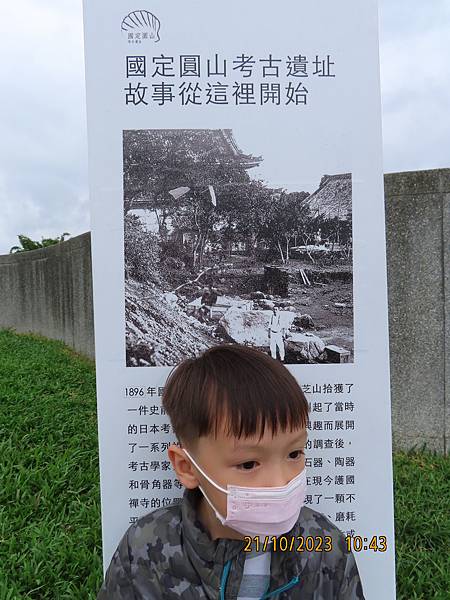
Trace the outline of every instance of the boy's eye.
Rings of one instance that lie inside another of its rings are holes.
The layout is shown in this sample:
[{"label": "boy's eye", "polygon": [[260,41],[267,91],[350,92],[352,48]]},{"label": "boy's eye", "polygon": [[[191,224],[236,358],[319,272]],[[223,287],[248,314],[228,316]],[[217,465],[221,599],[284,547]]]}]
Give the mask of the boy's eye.
[{"label": "boy's eye", "polygon": [[239,465],[237,465],[238,469],[245,470],[252,470],[257,463],[256,461],[248,461],[243,463],[242,463]]},{"label": "boy's eye", "polygon": [[[258,463],[258,462],[254,460],[252,461],[247,461],[235,466],[240,470],[247,470],[249,471],[255,468],[255,467]],[[299,449],[289,453],[289,457],[293,460],[299,460],[304,453],[304,451],[300,449]]]},{"label": "boy's eye", "polygon": [[[302,455],[305,453],[301,450],[294,450],[296,451],[292,451],[289,455],[289,457],[293,459],[297,459],[301,458],[301,454]],[[295,456],[292,456],[293,455]]]}]

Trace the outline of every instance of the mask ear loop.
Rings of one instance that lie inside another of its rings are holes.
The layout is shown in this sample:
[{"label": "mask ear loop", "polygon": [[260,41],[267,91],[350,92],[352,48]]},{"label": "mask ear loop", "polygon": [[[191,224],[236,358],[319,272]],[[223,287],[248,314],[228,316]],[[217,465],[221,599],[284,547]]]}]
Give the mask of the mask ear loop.
[{"label": "mask ear loop", "polygon": [[217,510],[209,499],[207,495],[201,486],[199,484],[199,487],[208,503],[210,505],[214,512],[217,518],[222,524],[223,525],[224,524],[226,520]]},{"label": "mask ear loop", "polygon": [[223,488],[217,484],[202,470],[189,453],[184,447],[183,450],[194,464],[196,467],[209,482],[218,489],[223,492],[229,495],[229,491]]},{"label": "mask ear loop", "polygon": [[[218,485],[213,481],[210,478],[199,466],[189,453],[184,447],[183,450],[198,469],[208,481],[218,489],[224,493],[229,494],[228,490],[223,489],[222,487]],[[203,494],[205,498],[215,513],[215,514],[219,521],[223,524],[226,520],[217,510],[213,505],[209,499],[207,495],[199,483],[199,487]]]}]

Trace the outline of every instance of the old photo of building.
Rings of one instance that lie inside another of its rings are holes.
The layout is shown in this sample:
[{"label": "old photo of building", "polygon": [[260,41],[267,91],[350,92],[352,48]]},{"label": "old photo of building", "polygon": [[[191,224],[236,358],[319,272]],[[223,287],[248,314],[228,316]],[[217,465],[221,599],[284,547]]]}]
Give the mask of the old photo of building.
[{"label": "old photo of building", "polygon": [[249,344],[287,363],[344,363],[353,362],[352,173],[323,174],[314,191],[287,191],[252,176],[252,170],[264,160],[263,156],[245,153],[239,148],[233,131],[226,129],[150,129],[123,131],[126,336],[126,366],[172,366],[216,344],[227,343]]}]

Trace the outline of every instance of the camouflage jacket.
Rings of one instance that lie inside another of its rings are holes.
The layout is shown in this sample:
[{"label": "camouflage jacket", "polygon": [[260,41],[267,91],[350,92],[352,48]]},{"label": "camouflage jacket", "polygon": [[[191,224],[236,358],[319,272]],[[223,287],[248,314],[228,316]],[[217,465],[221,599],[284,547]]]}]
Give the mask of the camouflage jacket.
[{"label": "camouflage jacket", "polygon": [[[157,509],[141,518],[126,531],[113,556],[96,600],[236,600],[244,567],[246,541],[223,538],[212,540],[209,534],[197,517],[195,508],[201,494],[198,488],[194,490],[185,489],[182,502]],[[272,551],[269,588],[262,598],[270,598],[274,600],[364,600],[363,590],[354,556],[347,551],[343,533],[322,514],[303,505],[296,525],[284,536],[298,538],[332,536],[332,551]]]}]

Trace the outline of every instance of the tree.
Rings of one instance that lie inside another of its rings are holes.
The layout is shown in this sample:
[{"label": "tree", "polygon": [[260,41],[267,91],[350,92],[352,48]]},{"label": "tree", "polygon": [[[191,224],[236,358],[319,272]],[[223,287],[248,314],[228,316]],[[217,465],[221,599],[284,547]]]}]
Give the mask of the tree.
[{"label": "tree", "polygon": [[145,230],[140,220],[136,215],[129,214],[125,216],[124,225],[125,272],[126,279],[131,278],[142,283],[148,283],[150,282],[160,284],[161,280],[159,269],[161,256],[158,240],[156,235]]},{"label": "tree", "polygon": [[224,199],[223,205],[228,214],[230,235],[232,231],[236,240],[246,242],[246,246],[250,256],[254,257],[258,244],[262,239],[267,215],[271,205],[271,191],[261,180],[253,180],[246,183],[235,186]]},{"label": "tree", "polygon": [[291,242],[311,219],[310,210],[307,201],[309,194],[306,192],[297,192],[289,193],[282,191],[271,190],[270,196],[271,200],[266,213],[262,236],[270,247],[277,249],[283,264],[289,263]]},{"label": "tree", "polygon": [[[166,130],[136,131],[124,132],[124,214],[137,205],[154,212],[158,223],[160,238],[165,239],[168,230],[167,225],[168,221],[175,229],[187,228],[196,234],[192,249],[193,267],[202,268],[204,249],[209,240],[215,226],[220,219],[218,212],[222,197],[230,184],[246,183],[250,181],[245,162],[248,158],[235,152],[232,145],[216,130]],[[190,188],[188,192],[176,199],[168,192],[180,187]],[[213,186],[217,198],[218,206],[213,208],[209,194],[208,185]]]},{"label": "tree", "polygon": [[14,246],[11,248],[9,253],[13,253],[29,251],[35,250],[41,248],[46,247],[57,244],[61,242],[65,241],[65,237],[71,234],[66,232],[60,236],[56,238],[41,238],[41,242],[33,240],[25,235],[18,235],[21,246]]}]

